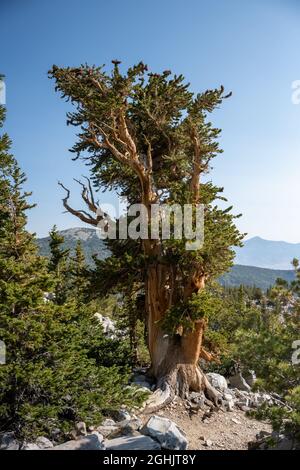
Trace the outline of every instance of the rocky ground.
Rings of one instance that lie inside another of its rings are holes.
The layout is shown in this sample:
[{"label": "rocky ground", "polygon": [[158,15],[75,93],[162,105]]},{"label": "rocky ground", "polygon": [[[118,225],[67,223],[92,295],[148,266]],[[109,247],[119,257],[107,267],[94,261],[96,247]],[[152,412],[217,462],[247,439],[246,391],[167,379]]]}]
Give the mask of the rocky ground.
[{"label": "rocky ground", "polygon": [[[278,396],[251,391],[254,375],[245,379],[240,373],[228,379],[218,374],[211,373],[206,376],[219,393],[219,403],[217,407],[206,397],[203,392],[198,393],[192,392],[186,400],[177,398],[171,403],[159,411],[152,414],[146,413],[147,407],[129,411],[122,409],[113,416],[114,419],[108,418],[101,423],[89,428],[82,422],[77,423],[74,430],[70,434],[69,439],[62,443],[62,437],[55,436],[50,440],[45,437],[38,437],[35,442],[19,442],[11,431],[0,436],[0,450],[37,450],[41,449],[64,450],[155,450],[163,449],[174,450],[239,450],[255,448],[261,449],[270,448],[269,441],[272,432],[271,427],[268,423],[256,420],[250,417],[248,412],[259,407],[263,403],[283,405]],[[154,387],[140,371],[135,376],[132,385],[136,392],[148,390],[151,396]],[[296,448],[295,443],[287,436],[278,436],[273,433],[272,438],[278,449],[289,450]]]},{"label": "rocky ground", "polygon": [[201,411],[192,415],[185,407],[184,403],[177,401],[177,403],[157,413],[157,415],[166,417],[174,421],[185,434],[189,443],[189,450],[247,450],[249,441],[255,441],[257,435],[262,431],[271,432],[271,426],[267,423],[255,420],[247,417],[245,412],[237,409],[232,412],[225,412],[221,410],[212,413],[210,417],[205,418],[205,412]]}]

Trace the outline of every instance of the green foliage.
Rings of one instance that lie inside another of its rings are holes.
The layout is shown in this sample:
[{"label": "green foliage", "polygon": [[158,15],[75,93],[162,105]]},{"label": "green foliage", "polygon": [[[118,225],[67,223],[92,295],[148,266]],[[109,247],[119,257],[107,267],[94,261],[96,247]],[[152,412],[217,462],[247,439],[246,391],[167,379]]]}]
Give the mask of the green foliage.
[{"label": "green foliage", "polygon": [[273,429],[279,433],[290,437],[294,440],[300,442],[300,386],[297,386],[289,391],[285,398],[287,406],[283,407],[263,405],[254,415],[257,418],[271,421]]},{"label": "green foliage", "polygon": [[[111,340],[105,337],[101,327],[93,318],[96,306],[83,304],[82,299],[84,284],[80,285],[83,276],[84,264],[80,246],[72,262],[73,272],[69,273],[68,251],[61,248],[63,240],[54,229],[51,233],[51,257],[50,262],[38,255],[34,237],[26,231],[26,211],[32,207],[27,201],[29,194],[22,191],[25,178],[13,156],[9,152],[10,142],[5,133],[0,139],[0,337],[7,347],[6,364],[0,366],[0,431],[14,430],[19,437],[31,438],[39,434],[50,434],[55,428],[59,428],[62,436],[72,428],[76,420],[83,420],[90,424],[97,424],[103,414],[119,408],[121,404],[130,405],[142,399],[126,387],[129,378],[128,359],[128,349],[119,339]],[[55,302],[44,302],[44,292],[53,289],[57,292]],[[4,120],[4,110],[0,106],[0,118]]]},{"label": "green foliage", "polygon": [[[241,245],[242,236],[234,225],[236,216],[231,213],[231,207],[221,209],[217,204],[219,200],[226,201],[222,193],[223,189],[203,180],[202,175],[210,172],[211,162],[222,151],[217,143],[221,130],[214,128],[208,117],[229,95],[225,95],[223,86],[194,95],[182,75],[174,75],[168,70],[159,73],[148,73],[148,67],[141,62],[122,75],[118,61],[113,61],[113,70],[107,73],[103,67],[83,65],[75,68],[53,66],[48,75],[55,80],[55,89],[60,92],[62,97],[74,104],[74,110],[68,113],[67,124],[81,128],[77,141],[71,150],[77,159],[82,157],[89,166],[94,187],[102,190],[113,189],[127,198],[129,204],[143,202],[143,192],[140,173],[151,176],[149,186],[152,202],[168,205],[200,202],[205,206],[205,234],[203,247],[198,251],[186,250],[186,239],[160,240],[158,253],[145,256],[142,240],[108,240],[106,244],[112,255],[104,260],[95,260],[96,269],[91,273],[92,296],[105,296],[109,293],[121,293],[127,307],[123,310],[128,313],[127,325],[130,331],[132,355],[137,361],[137,349],[136,334],[138,322],[146,322],[146,316],[139,313],[145,310],[134,293],[138,290],[145,301],[145,284],[149,267],[160,264],[165,265],[176,279],[176,294],[162,325],[166,330],[175,332],[179,324],[190,328],[197,319],[211,314],[215,307],[208,290],[186,301],[183,287],[189,282],[192,271],[210,280],[228,270],[234,259],[233,246]],[[199,202],[194,193],[193,182],[198,170],[197,185],[201,174]],[[199,164],[194,163],[199,149]],[[167,279],[162,287],[167,292]]]},{"label": "green foliage", "polygon": [[79,310],[75,305],[57,306],[48,304],[38,308],[19,319],[1,316],[1,336],[7,345],[7,364],[0,367],[1,389],[0,395],[1,429],[15,429],[20,436],[29,438],[43,432],[49,435],[56,427],[67,433],[73,426],[75,421],[83,420],[90,424],[100,422],[102,415],[118,409],[121,404],[132,404],[131,392],[124,389],[129,377],[129,370],[126,366],[128,351],[119,346],[118,342],[105,339],[100,328],[95,326],[90,313],[83,309]]},{"label": "green foliage", "polygon": [[194,294],[184,302],[182,301],[170,308],[166,315],[162,320],[163,328],[169,332],[175,333],[179,323],[184,328],[193,329],[195,321],[203,318],[207,320],[215,315],[215,312],[221,307],[221,300],[214,296],[213,292],[207,290],[201,290],[196,294]]},{"label": "green foliage", "polygon": [[53,273],[55,281],[54,292],[55,296],[55,300],[57,304],[61,305],[67,300],[68,294],[68,287],[67,282],[68,272],[69,250],[62,247],[64,240],[63,236],[58,233],[56,226],[54,226],[50,233],[50,257],[48,267],[50,272]]},{"label": "green foliage", "polygon": [[[282,280],[278,280],[275,286],[264,293],[259,289],[246,287],[223,289],[218,293],[222,299],[222,308],[216,310],[215,315],[211,318],[205,340],[209,349],[219,355],[222,363],[218,366],[212,365],[213,370],[225,374],[229,373],[237,367],[245,371],[254,369],[258,378],[255,388],[279,394],[288,406],[282,407],[265,405],[253,414],[259,418],[269,419],[273,426],[274,430],[286,432],[299,440],[300,432],[299,392],[300,378],[300,369],[299,364],[292,364],[293,342],[299,339],[300,323],[300,301],[297,293],[298,287],[297,282],[293,281],[290,285]],[[298,278],[298,270],[295,277]]]},{"label": "green foliage", "polygon": [[295,276],[293,270],[280,270],[263,268],[259,268],[255,266],[249,266],[239,265],[235,264],[230,270],[230,271],[223,275],[219,278],[219,282],[224,286],[229,287],[236,287],[240,285],[249,286],[256,286],[266,291],[273,285],[275,284],[277,278],[284,278],[285,282],[290,282],[294,280]]}]

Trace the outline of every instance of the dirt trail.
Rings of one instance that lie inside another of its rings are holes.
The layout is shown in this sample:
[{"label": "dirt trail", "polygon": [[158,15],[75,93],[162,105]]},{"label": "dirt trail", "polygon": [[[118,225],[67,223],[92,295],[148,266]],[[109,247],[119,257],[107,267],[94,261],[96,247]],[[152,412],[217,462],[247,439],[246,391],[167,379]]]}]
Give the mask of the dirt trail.
[{"label": "dirt trail", "polygon": [[269,424],[247,417],[243,411],[237,410],[230,412],[219,411],[215,412],[209,417],[205,417],[204,421],[202,420],[204,416],[204,412],[200,411],[196,414],[191,415],[181,400],[176,403],[167,407],[156,414],[170,419],[176,423],[186,434],[189,444],[189,450],[243,450],[248,449],[248,442],[255,440],[255,435],[261,431],[271,431],[271,427]]}]

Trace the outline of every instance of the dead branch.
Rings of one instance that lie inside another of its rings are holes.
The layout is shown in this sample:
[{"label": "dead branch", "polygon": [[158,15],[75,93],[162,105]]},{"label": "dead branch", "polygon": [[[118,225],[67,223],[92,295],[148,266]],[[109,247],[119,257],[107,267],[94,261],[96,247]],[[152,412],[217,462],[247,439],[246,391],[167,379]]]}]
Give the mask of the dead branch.
[{"label": "dead branch", "polygon": [[68,201],[70,197],[70,190],[64,186],[61,182],[58,182],[59,186],[60,186],[64,189],[66,193],[66,197],[62,198],[64,208],[67,209],[65,210],[78,218],[82,221],[88,224],[95,226],[97,226],[97,225],[99,221],[98,217],[93,217],[86,212],[85,211],[73,209],[69,204]]}]

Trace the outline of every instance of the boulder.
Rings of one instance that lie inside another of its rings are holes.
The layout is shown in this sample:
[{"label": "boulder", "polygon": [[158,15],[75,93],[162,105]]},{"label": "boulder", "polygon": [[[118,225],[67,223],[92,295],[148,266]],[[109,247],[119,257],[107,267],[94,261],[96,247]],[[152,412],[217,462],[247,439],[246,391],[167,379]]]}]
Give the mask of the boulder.
[{"label": "boulder", "polygon": [[37,444],[33,443],[29,443],[25,442],[22,447],[21,450],[41,450]]},{"label": "boulder", "polygon": [[118,432],[120,428],[117,426],[105,426],[101,425],[97,427],[97,432],[99,432],[105,438],[107,438],[109,436]]},{"label": "boulder", "polygon": [[36,439],[36,443],[40,449],[45,449],[50,448],[54,446],[52,442],[47,438],[43,436],[41,436]]},{"label": "boulder", "polygon": [[207,373],[206,376],[210,383],[213,387],[220,391],[225,391],[228,387],[227,381],[224,376],[221,375],[216,373]]},{"label": "boulder", "polygon": [[251,388],[248,384],[244,378],[241,373],[238,373],[230,377],[229,378],[229,382],[231,386],[231,387],[236,388],[243,391],[250,391],[251,389]]},{"label": "boulder", "polygon": [[248,449],[251,450],[300,450],[300,444],[294,439],[290,436],[285,435],[274,431],[270,433],[262,431],[256,435],[256,440],[248,443]]},{"label": "boulder", "polygon": [[118,424],[112,419],[106,418],[101,424],[101,425],[97,427],[97,431],[106,438],[107,437],[112,434],[114,434],[119,431],[119,422]]},{"label": "boulder", "polygon": [[151,438],[147,436],[142,435],[130,436],[124,436],[109,440],[106,440],[105,443],[106,450],[160,450],[160,445],[156,441]]},{"label": "boulder", "polygon": [[142,420],[136,417],[130,420],[126,420],[122,422],[118,423],[118,424],[120,428],[120,432],[123,434],[130,434],[134,432],[134,431],[138,431],[142,426]]},{"label": "boulder", "polygon": [[223,404],[226,410],[226,411],[230,411],[230,412],[234,410],[235,405],[235,401],[232,395],[228,393],[224,393],[223,398],[224,396]]},{"label": "boulder", "polygon": [[188,442],[185,436],[175,423],[169,419],[158,416],[152,416],[144,426],[141,431],[144,434],[154,438],[160,443],[163,449],[176,450],[186,450],[188,446]]},{"label": "boulder", "polygon": [[280,435],[275,445],[270,448],[273,450],[296,450],[297,448],[297,444],[295,440],[287,436],[281,435]]},{"label": "boulder", "polygon": [[115,426],[116,424],[116,422],[112,419],[107,418],[100,424],[103,426]]},{"label": "boulder", "polygon": [[0,438],[0,450],[19,450],[20,446],[20,442],[16,439],[14,433],[12,432],[5,432]]},{"label": "boulder", "polygon": [[80,438],[76,440],[71,440],[59,445],[53,447],[48,450],[105,450],[105,446],[103,440],[103,436],[97,432],[91,434]]}]

